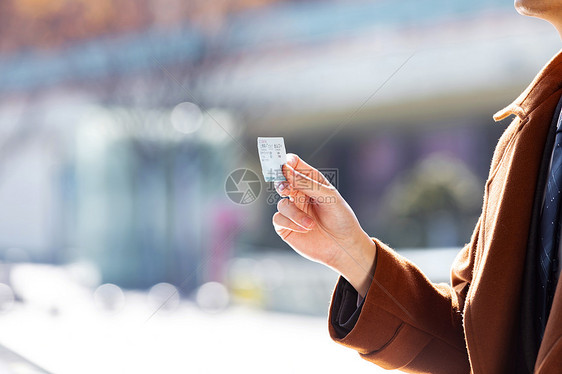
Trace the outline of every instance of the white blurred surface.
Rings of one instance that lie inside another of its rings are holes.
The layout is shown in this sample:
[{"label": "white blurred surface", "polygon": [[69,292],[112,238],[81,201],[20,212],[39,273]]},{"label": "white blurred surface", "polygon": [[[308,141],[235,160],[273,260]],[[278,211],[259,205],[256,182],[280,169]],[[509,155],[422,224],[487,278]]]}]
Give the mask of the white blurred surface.
[{"label": "white blurred surface", "polygon": [[[0,316],[0,343],[54,374],[127,373],[217,373],[242,371],[246,373],[345,373],[376,373],[384,370],[361,359],[358,354],[331,341],[328,335],[327,320],[330,292],[338,275],[323,267],[294,256],[269,256],[262,259],[238,259],[232,262],[231,283],[242,274],[255,277],[246,279],[250,285],[245,294],[239,290],[238,304],[231,298],[230,291],[221,283],[209,282],[200,287],[193,302],[181,299],[177,289],[172,284],[160,283],[145,292],[127,291],[108,283],[97,286],[96,270],[80,263],[62,267],[32,264],[15,264],[9,270],[11,286],[3,284],[9,305]],[[404,250],[398,252],[413,261],[435,282],[447,281],[450,266],[459,248],[442,249]],[[316,316],[265,311],[258,306],[271,309],[316,312]],[[254,298],[255,304],[243,299],[243,295]],[[12,292],[17,296],[15,303]]]},{"label": "white blurred surface", "polygon": [[234,372],[255,373],[313,373],[317,372],[336,373],[376,373],[384,370],[363,360],[353,351],[333,343],[328,336],[326,318],[270,313],[251,309],[231,308],[220,313],[208,314],[185,302],[174,312],[161,311],[147,321],[152,311],[140,294],[127,294],[127,305],[121,313],[111,315],[87,309],[82,312],[50,314],[23,307],[0,317],[1,343],[55,374],[126,373],[216,373]]}]

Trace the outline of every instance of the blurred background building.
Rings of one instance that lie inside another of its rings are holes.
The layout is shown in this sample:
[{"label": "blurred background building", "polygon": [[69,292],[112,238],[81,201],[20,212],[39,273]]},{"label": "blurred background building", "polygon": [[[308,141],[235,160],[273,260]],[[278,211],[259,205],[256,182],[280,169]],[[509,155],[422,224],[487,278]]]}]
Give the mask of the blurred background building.
[{"label": "blurred background building", "polygon": [[434,281],[447,281],[448,268],[457,249],[468,240],[480,211],[484,183],[495,144],[507,123],[494,124],[491,115],[514,100],[559,47],[559,38],[548,24],[516,15],[511,1],[389,0],[223,0],[219,1],[179,0],[3,0],[0,4],[0,259],[5,264],[1,278],[17,301],[29,300],[30,276],[13,275],[18,264],[47,264],[74,276],[80,284],[106,298],[102,305],[119,303],[120,292],[98,286],[109,283],[128,290],[145,290],[164,282],[164,301],[177,293],[215,307],[227,299],[272,310],[324,315],[336,275],[295,255],[274,233],[271,222],[276,194],[264,183],[257,201],[243,206],[233,203],[225,193],[225,180],[234,169],[246,168],[259,172],[256,136],[284,136],[287,148],[317,167],[337,170],[337,187],[356,212],[365,230],[417,260]]}]

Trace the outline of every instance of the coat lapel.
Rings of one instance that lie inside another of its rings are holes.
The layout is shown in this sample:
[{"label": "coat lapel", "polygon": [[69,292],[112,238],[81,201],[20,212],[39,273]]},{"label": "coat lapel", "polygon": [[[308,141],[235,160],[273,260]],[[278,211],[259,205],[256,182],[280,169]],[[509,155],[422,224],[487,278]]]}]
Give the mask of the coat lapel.
[{"label": "coat lapel", "polygon": [[[480,232],[474,276],[467,297],[465,308],[465,333],[473,373],[517,372],[517,368],[531,367],[538,349],[530,340],[535,332],[528,325],[530,316],[534,309],[532,305],[523,306],[526,311],[520,312],[524,296],[526,302],[532,300],[523,289],[534,285],[534,273],[526,274],[525,270],[531,258],[527,253],[530,235],[536,237],[531,231],[536,226],[532,221],[537,219],[538,195],[542,195],[541,185],[544,179],[545,150],[551,122],[559,100],[562,84],[562,53],[559,53],[539,74],[523,94],[508,107],[494,116],[497,121],[514,114],[517,116],[498,144],[487,183],[483,211],[484,224]],[[554,321],[548,325],[543,343],[538,352],[537,365],[548,356],[549,348],[560,344],[551,328],[561,327]],[[562,290],[558,289],[552,313],[559,313],[562,309]],[[515,358],[518,353],[525,356],[519,362]],[[521,338],[526,341],[524,351],[521,342]]]}]

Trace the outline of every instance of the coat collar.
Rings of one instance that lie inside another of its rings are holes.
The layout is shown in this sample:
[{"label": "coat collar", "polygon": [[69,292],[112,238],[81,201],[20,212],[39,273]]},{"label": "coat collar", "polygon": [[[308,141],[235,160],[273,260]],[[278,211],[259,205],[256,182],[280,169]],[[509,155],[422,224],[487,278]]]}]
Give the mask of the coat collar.
[{"label": "coat collar", "polygon": [[511,115],[515,115],[522,119],[526,118],[529,114],[549,96],[562,87],[562,51],[561,51],[551,59],[543,68],[527,88],[515,101],[505,108],[496,113],[493,117],[495,121],[500,121]]}]

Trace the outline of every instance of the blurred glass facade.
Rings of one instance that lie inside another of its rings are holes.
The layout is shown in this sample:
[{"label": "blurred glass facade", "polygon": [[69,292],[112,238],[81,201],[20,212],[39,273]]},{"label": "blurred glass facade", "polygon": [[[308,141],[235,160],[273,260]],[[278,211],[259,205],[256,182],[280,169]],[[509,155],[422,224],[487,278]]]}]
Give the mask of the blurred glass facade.
[{"label": "blurred glass facade", "polygon": [[[288,148],[318,167],[337,168],[339,188],[355,209],[366,230],[397,247],[455,247],[467,240],[480,209],[480,197],[491,153],[503,127],[491,124],[490,114],[511,100],[554,48],[543,42],[533,60],[512,50],[547,32],[541,25],[516,19],[511,4],[503,1],[455,2],[433,0],[422,7],[416,1],[356,1],[234,2],[224,7],[168,1],[85,3],[75,10],[68,1],[57,6],[32,0],[4,3],[0,85],[2,134],[2,178],[0,197],[5,208],[0,225],[0,244],[6,260],[15,252],[25,260],[60,264],[87,259],[100,268],[102,280],[130,288],[145,288],[162,281],[177,284],[187,295],[204,281],[226,281],[227,262],[238,255],[250,256],[264,248],[288,251],[269,227],[274,205],[266,203],[272,192],[266,188],[257,203],[243,207],[234,205],[224,195],[224,182],[229,172],[241,167],[257,170],[254,142],[257,135],[285,136]],[[45,35],[19,34],[14,19]],[[74,16],[85,22],[80,34],[66,21]],[[508,27],[524,25],[525,39]],[[123,22],[125,9],[130,22]]]}]

